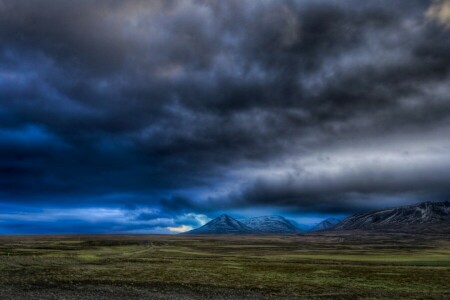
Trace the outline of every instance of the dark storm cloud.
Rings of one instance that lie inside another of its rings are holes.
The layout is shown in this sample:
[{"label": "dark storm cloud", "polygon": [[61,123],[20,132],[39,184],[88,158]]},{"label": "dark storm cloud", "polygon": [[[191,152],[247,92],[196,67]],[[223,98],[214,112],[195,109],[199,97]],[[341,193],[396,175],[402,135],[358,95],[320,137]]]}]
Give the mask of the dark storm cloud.
[{"label": "dark storm cloud", "polygon": [[0,187],[3,200],[51,205],[146,205],[158,207],[165,213],[197,211],[202,212],[250,206],[271,206],[294,210],[351,212],[406,198],[415,200],[449,195],[450,163],[445,154],[450,142],[445,141],[450,130],[449,113],[450,32],[445,14],[440,11],[447,1],[213,1],[4,1],[0,2]]}]

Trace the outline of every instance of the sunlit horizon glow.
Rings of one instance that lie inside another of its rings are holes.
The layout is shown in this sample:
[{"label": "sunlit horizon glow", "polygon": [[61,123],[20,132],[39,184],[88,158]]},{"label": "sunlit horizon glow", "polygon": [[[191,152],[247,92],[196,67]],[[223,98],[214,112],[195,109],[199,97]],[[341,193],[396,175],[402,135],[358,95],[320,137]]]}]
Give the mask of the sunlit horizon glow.
[{"label": "sunlit horizon glow", "polygon": [[177,233],[181,233],[186,232],[193,229],[193,227],[191,226],[186,225],[182,225],[178,227],[168,227],[169,231]]}]

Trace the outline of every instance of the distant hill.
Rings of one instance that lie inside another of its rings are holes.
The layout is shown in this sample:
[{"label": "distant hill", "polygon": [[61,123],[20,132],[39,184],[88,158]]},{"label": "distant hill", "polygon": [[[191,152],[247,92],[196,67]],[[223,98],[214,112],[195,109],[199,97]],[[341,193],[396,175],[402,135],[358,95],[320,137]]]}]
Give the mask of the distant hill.
[{"label": "distant hill", "polygon": [[399,207],[374,211],[357,214],[347,218],[337,225],[333,230],[369,230],[392,231],[419,232],[446,232],[450,233],[450,201],[443,202],[426,202],[415,205],[403,206]]},{"label": "distant hill", "polygon": [[256,232],[251,228],[239,221],[227,215],[224,214],[214,219],[202,226],[196,229],[186,232],[186,234],[248,234]]},{"label": "distant hill", "polygon": [[310,231],[321,231],[331,229],[337,225],[339,222],[340,224],[340,220],[335,218],[329,218],[322,221],[313,227]]},{"label": "distant hill", "polygon": [[261,217],[257,217],[241,220],[240,221],[247,226],[253,229],[255,232],[264,234],[275,233],[283,234],[284,233],[296,233],[302,231],[295,226],[292,222],[283,217],[279,216],[263,216]]}]

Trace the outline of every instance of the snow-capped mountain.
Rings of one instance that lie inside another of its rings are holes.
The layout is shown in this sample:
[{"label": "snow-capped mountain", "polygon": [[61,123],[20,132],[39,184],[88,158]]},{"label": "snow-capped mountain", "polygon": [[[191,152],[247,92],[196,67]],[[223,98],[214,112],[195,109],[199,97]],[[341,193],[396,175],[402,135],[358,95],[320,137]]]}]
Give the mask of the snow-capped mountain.
[{"label": "snow-capped mountain", "polygon": [[294,224],[285,218],[280,216],[263,216],[261,217],[256,217],[247,219],[239,220],[244,224],[259,233],[295,233],[301,231],[301,230],[297,228]]},{"label": "snow-capped mountain", "polygon": [[188,234],[247,234],[254,233],[254,230],[241,222],[227,215],[224,214],[214,219],[202,226],[196,229],[186,232]]},{"label": "snow-capped mountain", "polygon": [[448,230],[450,226],[450,204],[449,200],[444,202],[426,202],[415,205],[404,206],[400,207],[375,211],[357,214],[347,218],[332,229],[339,230],[353,230],[357,229],[368,230],[372,229],[391,230],[405,229],[410,230],[416,229],[421,230],[430,225],[437,224],[437,225],[442,224],[441,229]]},{"label": "snow-capped mountain", "polygon": [[296,227],[293,223],[281,216],[264,216],[241,220],[237,220],[229,216],[224,214],[200,227],[187,232],[189,234],[279,234],[296,233],[302,231]]},{"label": "snow-capped mountain", "polygon": [[[315,226],[311,231],[338,230],[371,230],[413,232],[423,232],[450,233],[450,202],[446,201],[444,202],[425,202],[420,204],[380,210],[357,214],[347,218],[343,221],[333,218],[326,219]],[[267,216],[238,220],[224,214],[202,226],[185,233],[190,234],[294,234],[304,231],[292,221],[280,216]]]},{"label": "snow-capped mountain", "polygon": [[330,229],[336,226],[340,221],[339,219],[333,218],[327,218],[316,225],[310,230],[313,231],[321,231]]}]

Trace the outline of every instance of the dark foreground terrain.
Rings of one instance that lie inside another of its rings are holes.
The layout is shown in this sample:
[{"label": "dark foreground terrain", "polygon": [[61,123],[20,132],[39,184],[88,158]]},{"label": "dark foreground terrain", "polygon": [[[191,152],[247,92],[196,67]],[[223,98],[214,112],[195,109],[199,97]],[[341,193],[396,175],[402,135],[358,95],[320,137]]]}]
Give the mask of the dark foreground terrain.
[{"label": "dark foreground terrain", "polygon": [[266,298],[349,299],[450,299],[450,240],[448,235],[383,234],[354,232],[340,233],[333,232],[316,235],[292,236],[122,236],[0,236],[0,299],[262,299]]}]

